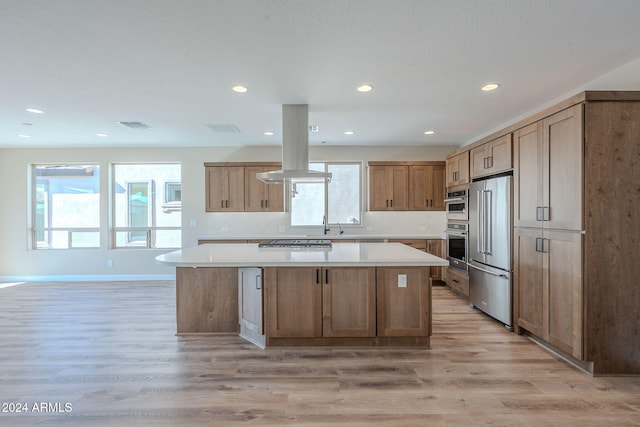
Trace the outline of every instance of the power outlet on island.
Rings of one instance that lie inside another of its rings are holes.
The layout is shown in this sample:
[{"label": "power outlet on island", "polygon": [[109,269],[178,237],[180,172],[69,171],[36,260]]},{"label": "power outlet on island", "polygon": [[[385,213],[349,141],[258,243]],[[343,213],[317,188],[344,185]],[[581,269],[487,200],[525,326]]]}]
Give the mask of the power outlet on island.
[{"label": "power outlet on island", "polygon": [[399,274],[398,277],[398,287],[401,288],[406,288],[407,286],[407,275],[405,274]]}]

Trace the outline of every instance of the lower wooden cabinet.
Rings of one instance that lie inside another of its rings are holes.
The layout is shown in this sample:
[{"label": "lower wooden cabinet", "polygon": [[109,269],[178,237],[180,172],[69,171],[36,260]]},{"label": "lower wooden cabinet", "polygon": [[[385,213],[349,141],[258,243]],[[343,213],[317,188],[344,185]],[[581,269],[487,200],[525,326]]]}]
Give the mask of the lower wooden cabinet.
[{"label": "lower wooden cabinet", "polygon": [[469,297],[469,277],[467,273],[451,267],[449,267],[444,270],[444,275],[443,279],[451,289],[460,294],[464,296]]},{"label": "lower wooden cabinet", "polygon": [[234,267],[202,268],[178,267],[176,271],[176,309],[177,333],[239,332],[238,318],[238,269]]},{"label": "lower wooden cabinet", "polygon": [[431,316],[430,304],[431,298],[431,286],[429,286],[429,267],[377,267],[377,315],[378,336],[387,337],[426,336],[430,334]]},{"label": "lower wooden cabinet", "polygon": [[[445,250],[444,247],[444,240],[438,239],[389,239],[389,242],[403,243],[414,248],[431,254],[435,256],[443,258]],[[443,267],[431,267],[430,276],[432,280],[443,280]]]},{"label": "lower wooden cabinet", "polygon": [[266,293],[266,332],[268,337],[374,337],[376,332],[375,281],[375,268],[371,267],[320,268],[280,267],[264,269],[264,282]]},{"label": "lower wooden cabinet", "polygon": [[517,295],[516,315],[518,326],[539,337],[561,350],[579,359],[583,358],[583,322],[582,257],[582,233],[536,229],[516,228],[514,239],[514,275],[517,288],[514,294]]}]

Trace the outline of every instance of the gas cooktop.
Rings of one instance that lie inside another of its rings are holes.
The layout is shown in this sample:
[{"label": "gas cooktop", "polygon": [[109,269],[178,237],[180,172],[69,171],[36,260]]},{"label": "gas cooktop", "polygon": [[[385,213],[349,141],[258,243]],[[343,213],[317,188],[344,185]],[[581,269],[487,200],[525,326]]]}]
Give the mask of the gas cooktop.
[{"label": "gas cooktop", "polygon": [[332,246],[331,240],[325,239],[276,239],[274,240],[269,240],[261,242],[257,245],[260,247],[270,247],[293,248],[331,248]]}]

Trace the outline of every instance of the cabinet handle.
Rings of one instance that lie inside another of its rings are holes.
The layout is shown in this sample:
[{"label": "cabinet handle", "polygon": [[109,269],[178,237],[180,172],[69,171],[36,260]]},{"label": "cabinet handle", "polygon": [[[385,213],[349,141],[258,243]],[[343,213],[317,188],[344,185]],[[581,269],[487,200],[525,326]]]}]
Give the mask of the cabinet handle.
[{"label": "cabinet handle", "polygon": [[325,271],[325,284],[329,284],[329,271],[327,268]]},{"label": "cabinet handle", "polygon": [[542,221],[542,207],[536,207],[536,221]]},{"label": "cabinet handle", "polygon": [[545,221],[550,221],[550,207],[543,207],[542,210],[542,220]]},{"label": "cabinet handle", "polygon": [[256,275],[256,280],[255,285],[257,290],[260,290],[261,288],[261,275]]},{"label": "cabinet handle", "polygon": [[316,284],[320,284],[320,269],[316,269]]},{"label": "cabinet handle", "polygon": [[432,251],[432,248],[431,243],[428,243],[427,247],[427,251],[430,252]]},{"label": "cabinet handle", "polygon": [[391,199],[390,202],[390,207],[393,207],[393,199]]},{"label": "cabinet handle", "polygon": [[224,200],[221,200],[221,208],[224,208]]},{"label": "cabinet handle", "polygon": [[536,242],[535,251],[541,253],[548,253],[547,240],[549,239],[541,238],[536,238]]},{"label": "cabinet handle", "polygon": [[264,207],[267,208],[268,208],[268,200],[264,200]]}]

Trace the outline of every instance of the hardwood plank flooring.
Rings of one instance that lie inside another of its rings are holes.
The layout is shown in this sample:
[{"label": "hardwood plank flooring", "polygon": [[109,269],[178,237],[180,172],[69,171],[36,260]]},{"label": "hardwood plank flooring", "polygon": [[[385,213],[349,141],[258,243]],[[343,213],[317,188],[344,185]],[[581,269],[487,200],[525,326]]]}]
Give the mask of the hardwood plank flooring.
[{"label": "hardwood plank flooring", "polygon": [[[640,426],[640,377],[592,377],[565,363],[526,338],[509,332],[492,320],[469,307],[467,303],[443,287],[434,287],[432,349],[352,348],[282,348],[262,350],[234,335],[175,336],[175,282],[113,282],[57,283],[27,283],[0,289],[0,403],[0,426],[68,425],[73,426],[217,426],[221,425],[408,426],[485,426]],[[8,412],[16,403],[27,404],[27,412]]]}]

